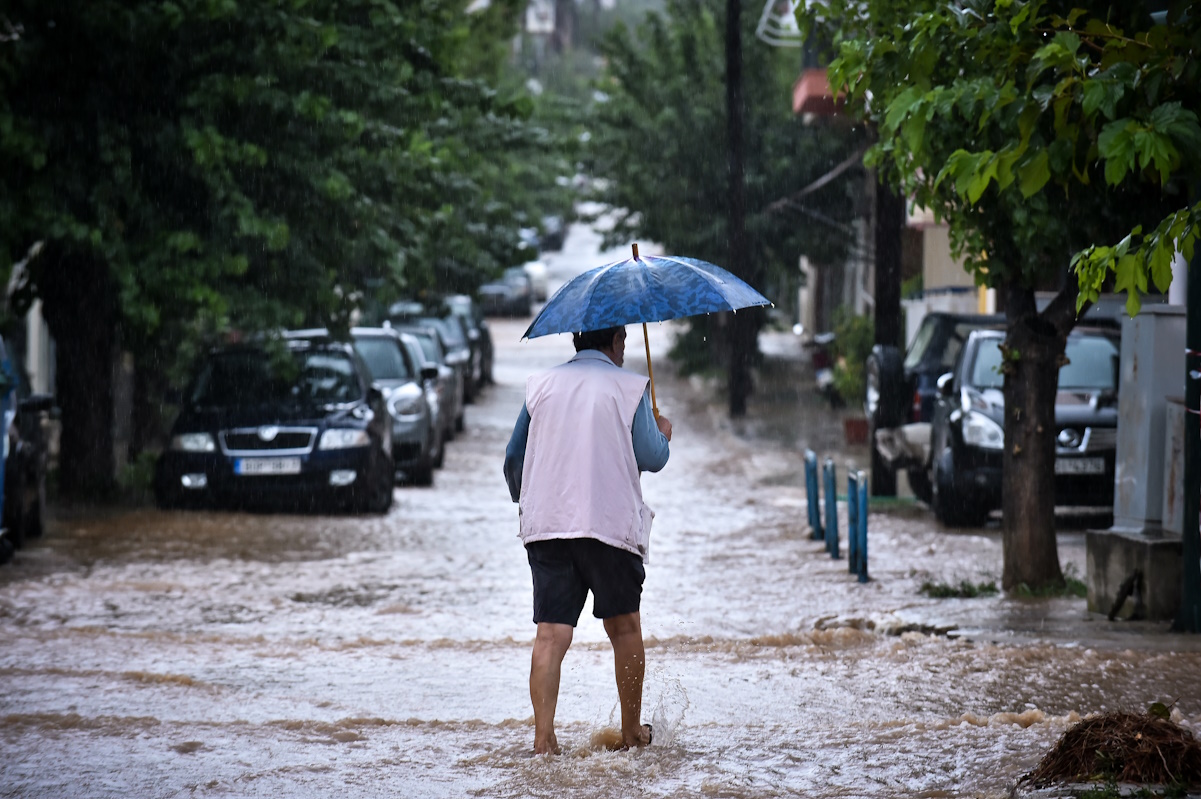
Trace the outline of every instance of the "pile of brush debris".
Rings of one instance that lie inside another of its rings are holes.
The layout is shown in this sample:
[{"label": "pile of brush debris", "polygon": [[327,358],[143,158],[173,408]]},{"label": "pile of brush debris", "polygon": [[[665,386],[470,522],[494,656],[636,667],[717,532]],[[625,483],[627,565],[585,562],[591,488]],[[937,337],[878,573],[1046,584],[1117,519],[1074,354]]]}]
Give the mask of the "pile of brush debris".
[{"label": "pile of brush debris", "polygon": [[1201,786],[1201,745],[1191,731],[1170,720],[1170,708],[1157,701],[1146,713],[1112,712],[1084,719],[1069,729],[1033,771],[1023,776],[1020,782],[1038,788],[1074,783],[1113,783],[1143,785],[1174,786],[1189,788]]}]

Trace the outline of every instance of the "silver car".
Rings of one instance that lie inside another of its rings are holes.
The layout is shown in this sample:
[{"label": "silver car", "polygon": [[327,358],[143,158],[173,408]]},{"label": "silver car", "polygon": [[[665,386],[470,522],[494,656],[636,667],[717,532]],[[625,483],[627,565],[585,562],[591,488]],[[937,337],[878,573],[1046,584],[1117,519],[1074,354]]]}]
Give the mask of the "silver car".
[{"label": "silver car", "polygon": [[437,328],[413,325],[392,328],[401,332],[412,336],[417,340],[426,365],[435,367],[438,373],[435,381],[446,440],[451,440],[455,433],[464,430],[465,378],[463,370],[447,362],[446,352],[441,334]]},{"label": "silver car", "polygon": [[[350,330],[354,348],[368,368],[374,385],[383,393],[389,414],[392,418],[392,451],[398,480],[407,479],[420,486],[433,485],[433,472],[444,461],[444,439],[436,410],[431,404],[425,390],[425,380],[436,375],[436,371],[413,359],[399,332],[388,328],[356,328]],[[285,335],[290,339],[311,339],[330,335],[323,329],[291,331]]]}]

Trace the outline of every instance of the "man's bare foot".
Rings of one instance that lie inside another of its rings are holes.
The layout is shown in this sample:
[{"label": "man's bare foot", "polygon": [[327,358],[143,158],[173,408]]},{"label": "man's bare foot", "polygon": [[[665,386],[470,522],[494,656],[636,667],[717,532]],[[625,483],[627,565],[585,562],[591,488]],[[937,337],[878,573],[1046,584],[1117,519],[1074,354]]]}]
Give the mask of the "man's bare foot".
[{"label": "man's bare foot", "polygon": [[552,733],[546,741],[540,741],[536,739],[534,747],[534,751],[536,755],[552,754],[557,755],[561,754],[561,749],[557,743],[557,737]]},{"label": "man's bare foot", "polygon": [[643,724],[639,729],[637,736],[632,740],[629,738],[624,738],[622,748],[624,749],[645,747],[651,743],[653,735],[653,727],[649,724]]}]

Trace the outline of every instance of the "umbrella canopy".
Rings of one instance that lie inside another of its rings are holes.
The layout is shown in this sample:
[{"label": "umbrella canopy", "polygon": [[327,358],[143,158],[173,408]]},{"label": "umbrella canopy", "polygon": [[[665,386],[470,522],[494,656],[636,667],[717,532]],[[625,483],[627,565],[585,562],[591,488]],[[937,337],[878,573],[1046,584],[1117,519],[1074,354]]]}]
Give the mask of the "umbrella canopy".
[{"label": "umbrella canopy", "polygon": [[524,334],[525,339],[558,333],[588,331],[639,323],[662,321],[690,316],[772,304],[763,295],[729,272],[708,262],[681,256],[638,256],[636,244],[632,258],[595,268],[575,277],[558,290],[548,301]]}]

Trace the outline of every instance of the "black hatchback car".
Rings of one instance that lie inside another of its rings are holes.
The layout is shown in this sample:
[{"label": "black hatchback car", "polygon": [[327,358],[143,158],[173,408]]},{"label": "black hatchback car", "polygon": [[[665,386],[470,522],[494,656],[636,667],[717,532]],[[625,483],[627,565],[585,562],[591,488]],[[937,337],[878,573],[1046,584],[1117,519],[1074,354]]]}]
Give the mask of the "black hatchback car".
[{"label": "black hatchback car", "polygon": [[[931,505],[940,522],[952,526],[981,524],[1001,505],[1002,463],[1004,440],[1004,411],[1001,345],[1006,337],[1003,331],[979,330],[968,336],[954,370],[938,378],[939,394],[932,421],[930,477],[933,493]],[[1120,335],[1116,330],[1102,328],[1076,329],[1068,337],[1065,354],[1067,362],[1060,368],[1055,408],[1056,441],[1055,488],[1056,506],[1111,507],[1114,499],[1118,401]]]},{"label": "black hatchback car", "polygon": [[168,447],[157,462],[155,493],[160,506],[269,504],[291,510],[330,506],[383,514],[391,507],[394,476],[391,421],[382,392],[373,386],[368,369],[350,343],[291,341],[281,353],[253,346],[238,346],[213,352],[203,361],[185,392]]},{"label": "black hatchback car", "polygon": [[894,346],[876,345],[867,360],[865,410],[869,422],[874,476],[883,468],[889,472],[907,470],[910,486],[919,499],[929,503],[932,498],[928,475],[930,428],[938,393],[936,385],[939,377],[952,369],[963,345],[972,331],[987,328],[1000,329],[1004,324],[1004,316],[945,312],[935,312],[925,315],[905,354]]}]

